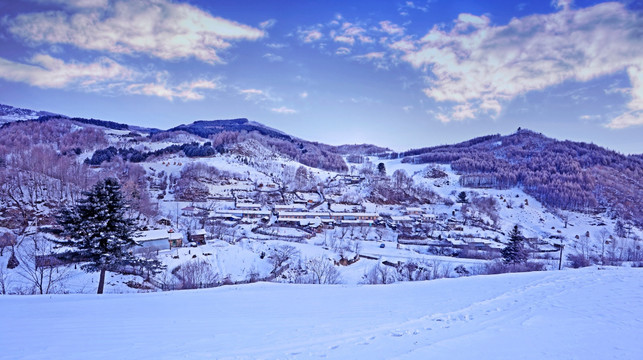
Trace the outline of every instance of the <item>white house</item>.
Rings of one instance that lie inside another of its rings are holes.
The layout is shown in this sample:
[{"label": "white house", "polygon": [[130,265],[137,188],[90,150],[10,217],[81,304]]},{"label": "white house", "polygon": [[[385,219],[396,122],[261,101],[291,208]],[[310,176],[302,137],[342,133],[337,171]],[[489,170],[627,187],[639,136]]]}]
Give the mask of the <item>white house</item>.
[{"label": "white house", "polygon": [[285,212],[283,211],[290,212],[301,212],[301,211],[306,209],[306,205],[301,203],[293,203],[295,204],[281,205],[274,205],[274,210],[277,212]]},{"label": "white house", "polygon": [[160,230],[155,230],[143,231],[136,234],[134,240],[144,248],[152,248],[156,250],[167,250],[173,247],[178,247],[182,246],[183,234],[179,232],[175,232],[171,230],[162,229]]}]

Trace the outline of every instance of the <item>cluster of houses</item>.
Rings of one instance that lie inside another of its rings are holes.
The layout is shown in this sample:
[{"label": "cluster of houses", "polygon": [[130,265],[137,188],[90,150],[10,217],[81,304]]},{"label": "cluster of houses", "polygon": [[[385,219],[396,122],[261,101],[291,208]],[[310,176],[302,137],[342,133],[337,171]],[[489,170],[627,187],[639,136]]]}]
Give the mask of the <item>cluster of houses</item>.
[{"label": "cluster of houses", "polygon": [[422,221],[435,221],[435,214],[429,214],[424,209],[417,207],[409,207],[405,209],[404,215],[394,216],[381,215],[373,212],[350,211],[346,212],[326,211],[309,211],[305,204],[297,203],[286,205],[274,205],[272,210],[262,210],[261,204],[247,203],[240,203],[233,209],[216,210],[212,216],[214,218],[222,218],[230,220],[240,220],[253,221],[260,219],[267,222],[275,215],[274,222],[280,224],[306,226],[314,227],[340,225],[370,226],[376,224],[386,224],[392,226],[413,224]]},{"label": "cluster of houses", "polygon": [[[303,226],[319,231],[323,228],[329,228],[335,226],[371,226],[378,225],[393,228],[411,229],[416,225],[427,222],[435,222],[439,219],[435,214],[429,213],[421,207],[407,207],[395,215],[381,214],[373,212],[365,212],[360,209],[341,209],[344,211],[312,211],[306,202],[297,202],[286,205],[273,205],[270,210],[260,204],[239,202],[234,209],[221,209],[209,212],[192,206],[184,207],[182,211],[184,216],[199,216],[206,215],[208,219],[228,221],[232,225],[238,222],[273,224],[277,224],[285,226]],[[136,240],[146,249],[152,248],[158,250],[169,249],[183,246],[184,234],[171,230],[155,230],[140,232]],[[206,231],[202,229],[187,233],[187,241],[191,246],[205,244]],[[446,220],[447,230],[462,230],[462,225],[454,219],[450,219],[440,216],[439,220]],[[457,247],[467,243],[460,244],[458,240],[446,241],[439,244]],[[489,246],[486,243],[480,246]]]}]

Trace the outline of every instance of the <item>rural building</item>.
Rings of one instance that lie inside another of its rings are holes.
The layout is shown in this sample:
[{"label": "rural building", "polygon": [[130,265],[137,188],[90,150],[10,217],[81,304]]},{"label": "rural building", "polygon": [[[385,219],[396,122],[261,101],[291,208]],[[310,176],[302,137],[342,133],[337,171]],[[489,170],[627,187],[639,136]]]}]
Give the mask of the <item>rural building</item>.
[{"label": "rural building", "polygon": [[194,242],[200,245],[205,245],[206,241],[206,230],[204,229],[200,229],[198,230],[194,230],[188,233],[188,241],[190,242]]},{"label": "rural building", "polygon": [[135,241],[145,248],[152,248],[156,250],[166,250],[175,247],[182,247],[183,235],[179,232],[175,232],[172,230],[160,229],[162,230],[155,230],[143,231],[137,234],[134,238]]},{"label": "rural building", "polygon": [[306,205],[301,203],[293,203],[295,204],[281,205],[274,205],[274,211],[279,212],[299,212],[306,209]]}]

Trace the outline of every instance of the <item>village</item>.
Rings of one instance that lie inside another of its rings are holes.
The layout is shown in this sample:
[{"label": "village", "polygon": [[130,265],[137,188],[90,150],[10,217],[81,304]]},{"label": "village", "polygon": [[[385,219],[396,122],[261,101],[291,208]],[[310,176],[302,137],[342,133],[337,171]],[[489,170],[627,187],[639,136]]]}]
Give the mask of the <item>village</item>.
[{"label": "village", "polygon": [[[207,240],[226,238],[226,229],[250,228],[250,232],[245,231],[245,237],[252,239],[254,235],[269,235],[273,240],[302,241],[331,230],[339,229],[345,233],[350,232],[353,239],[378,241],[383,248],[387,241],[398,248],[403,245],[423,246],[430,249],[437,254],[453,254],[460,250],[466,249],[470,252],[484,252],[486,257],[498,256],[500,250],[506,246],[503,232],[483,225],[480,219],[470,219],[468,225],[462,220],[456,207],[450,212],[435,213],[436,208],[444,210],[445,205],[405,206],[390,207],[388,212],[370,212],[362,211],[366,206],[356,205],[348,206],[337,204],[311,207],[312,201],[296,200],[291,204],[264,205],[250,202],[239,202],[231,209],[208,210],[193,204],[180,209],[179,222],[190,224],[200,224],[202,227],[179,231],[171,227],[172,221],[168,219],[161,219],[158,224],[165,225],[166,230],[150,230],[140,232],[136,239],[144,248],[153,248],[157,250],[168,250],[179,247],[194,247],[206,244]],[[537,250],[544,252],[555,252],[558,248],[546,242],[540,242]],[[360,211],[333,211],[334,208],[352,208]],[[477,230],[477,237],[464,229]],[[240,240],[244,233],[237,233],[237,238],[230,241]],[[265,240],[265,236],[261,236],[256,239]]]}]

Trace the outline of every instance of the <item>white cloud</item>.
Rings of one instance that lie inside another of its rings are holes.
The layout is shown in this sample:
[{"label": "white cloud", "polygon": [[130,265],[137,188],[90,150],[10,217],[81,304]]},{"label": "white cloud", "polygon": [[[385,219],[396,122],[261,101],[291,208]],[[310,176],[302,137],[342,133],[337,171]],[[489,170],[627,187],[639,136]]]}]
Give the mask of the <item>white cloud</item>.
[{"label": "white cloud", "polygon": [[403,53],[407,53],[412,51],[416,49],[416,46],[414,41],[409,38],[407,38],[391,43],[391,44],[387,46],[391,49],[403,52]]},{"label": "white cloud", "polygon": [[135,72],[107,58],[100,58],[97,62],[89,63],[68,62],[43,54],[39,54],[31,58],[28,63],[22,63],[0,58],[0,78],[11,81],[24,83],[42,88],[63,88],[74,86],[89,88],[107,81],[123,81],[130,80],[135,76]]},{"label": "white cloud", "polygon": [[336,36],[332,39],[336,42],[340,42],[352,45],[355,43],[355,39],[352,37],[347,36],[343,35],[339,35],[337,36]]},{"label": "white cloud", "polygon": [[243,95],[247,101],[251,101],[257,103],[269,101],[270,102],[277,102],[282,101],[282,99],[271,94],[270,90],[264,90],[253,88],[246,89],[238,89],[239,94]]},{"label": "white cloud", "polygon": [[285,107],[286,106],[282,106],[278,108],[272,108],[271,111],[281,114],[292,114],[297,113],[297,111],[293,109]]},{"label": "white cloud", "polygon": [[273,49],[279,49],[284,48],[288,46],[287,44],[279,43],[267,43],[266,46]]},{"label": "white cloud", "polygon": [[185,82],[175,86],[168,85],[165,81],[151,83],[133,84],[127,86],[127,91],[132,94],[136,94],[161,97],[171,101],[175,98],[185,101],[190,100],[200,100],[205,97],[202,90],[209,90],[218,88],[219,86],[216,82],[209,80],[198,80],[190,82]]},{"label": "white cloud", "polygon": [[261,56],[271,62],[280,62],[284,60],[282,56],[271,53],[267,53]]},{"label": "white cloud", "polygon": [[370,62],[374,64],[378,69],[388,69],[389,61],[386,56],[386,52],[371,52],[366,54],[353,56],[352,58],[357,61],[362,62]]},{"label": "white cloud", "polygon": [[360,60],[379,60],[384,58],[385,57],[385,53],[383,52],[372,52],[370,53],[369,53],[362,55],[355,56],[354,58]]},{"label": "white cloud", "polygon": [[311,30],[299,30],[298,33],[299,37],[302,41],[306,43],[310,43],[315,42],[319,40],[323,37],[323,35],[319,30],[313,29],[309,29]]},{"label": "white cloud", "polygon": [[341,47],[337,49],[335,53],[338,55],[347,55],[351,53],[351,50],[349,48],[345,47]]},{"label": "white cloud", "polygon": [[336,42],[340,42],[346,44],[353,45],[357,42],[364,43],[372,43],[374,42],[373,38],[367,35],[367,30],[361,26],[353,24],[349,22],[343,22],[339,30],[331,30],[330,35],[332,39]]},{"label": "white cloud", "polygon": [[573,3],[573,0],[552,0],[551,2],[552,6],[553,6],[558,9],[567,10],[570,8]]},{"label": "white cloud", "polygon": [[[514,18],[505,26],[491,26],[488,17],[461,13],[450,32],[434,27],[419,41],[417,50],[398,48],[406,53],[402,58],[427,74],[428,86],[424,91],[427,96],[439,102],[455,102],[449,114],[438,118],[442,121],[459,120],[486,113],[495,116],[501,111],[503,103],[530,91],[543,89],[567,81],[585,81],[627,69],[633,88],[637,88],[640,78],[640,66],[643,62],[643,39],[639,30],[643,27],[643,19],[627,10],[622,3],[605,3],[579,10],[569,9],[568,1],[558,13]],[[632,91],[632,101],[628,106],[629,111],[611,122],[610,127],[622,127],[642,122],[640,115],[642,109],[638,100],[643,98]]]},{"label": "white cloud", "polygon": [[390,35],[403,35],[404,31],[405,30],[401,27],[387,20],[388,21],[381,21],[379,22],[380,28],[381,31],[386,33]]},{"label": "white cloud", "polygon": [[259,24],[259,27],[262,29],[268,29],[274,26],[277,22],[277,20],[273,19],[269,19],[265,21],[264,21]]},{"label": "white cloud", "polygon": [[69,8],[80,8],[78,9],[87,8],[95,8],[108,6],[110,0],[35,0],[36,2],[48,4],[57,4],[65,6]]},{"label": "white cloud", "polygon": [[[42,88],[75,89],[90,92],[116,92],[130,94],[137,94],[161,97],[170,100],[177,98],[184,100],[199,100],[204,98],[203,90],[221,89],[221,84],[216,80],[201,79],[185,82],[175,86],[168,85],[168,74],[164,72],[153,74],[145,74],[119,64],[113,60],[103,57],[92,63],[69,62],[44,54],[40,54],[33,57],[26,63],[17,62],[6,59],[0,57],[0,78],[10,81],[19,82]],[[151,82],[144,80],[154,75],[157,79]]]},{"label": "white cloud", "polygon": [[[69,14],[63,11],[53,11],[21,14],[11,18],[5,18],[4,22],[11,34],[34,44],[67,44],[83,49],[127,54],[140,53],[167,60],[193,57],[207,63],[223,63],[219,52],[230,47],[232,41],[249,40],[256,40],[265,36],[265,31],[256,28],[214,16],[191,5],[172,2],[168,0],[143,0],[135,1],[115,0],[106,7],[91,7]],[[98,0],[75,0],[75,4],[98,4]]]},{"label": "white cloud", "polygon": [[309,95],[308,92],[304,91],[299,94],[300,98],[304,99],[308,98]]},{"label": "white cloud", "polygon": [[610,128],[618,129],[636,125],[643,125],[643,66],[632,66],[627,69],[632,87],[630,91],[631,100],[627,105],[628,110],[624,113],[610,121],[606,126]]},{"label": "white cloud", "polygon": [[423,12],[427,12],[429,7],[428,4],[432,1],[425,1],[426,5],[419,5],[418,3],[411,1],[406,1],[404,4],[399,7],[398,12],[399,10],[400,15],[404,16],[408,16],[409,14],[409,10],[418,10]]}]

